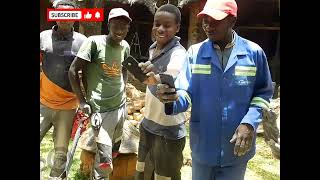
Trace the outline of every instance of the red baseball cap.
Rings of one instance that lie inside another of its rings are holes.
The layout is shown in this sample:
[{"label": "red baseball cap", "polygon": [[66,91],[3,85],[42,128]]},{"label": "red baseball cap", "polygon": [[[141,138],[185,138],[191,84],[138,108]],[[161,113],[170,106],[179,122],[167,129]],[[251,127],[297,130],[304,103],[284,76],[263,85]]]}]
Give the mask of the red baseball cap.
[{"label": "red baseball cap", "polygon": [[207,15],[211,17],[216,20],[221,20],[228,16],[229,15],[233,15],[231,16],[237,17],[237,5],[235,1],[236,0],[207,0],[207,1],[203,9],[197,16],[198,17],[200,17],[202,15]]}]

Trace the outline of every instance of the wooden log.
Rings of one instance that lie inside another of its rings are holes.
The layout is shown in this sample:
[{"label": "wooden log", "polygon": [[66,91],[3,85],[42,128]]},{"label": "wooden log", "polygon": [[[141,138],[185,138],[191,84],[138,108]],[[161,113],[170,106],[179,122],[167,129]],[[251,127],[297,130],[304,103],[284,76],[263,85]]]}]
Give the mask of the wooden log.
[{"label": "wooden log", "polygon": [[125,180],[134,179],[136,166],[137,156],[136,154],[132,153],[130,154],[121,154],[116,158],[113,160],[114,169],[111,175],[110,176],[110,180]]},{"label": "wooden log", "polygon": [[81,152],[80,159],[81,163],[80,164],[80,170],[85,176],[89,176],[91,172],[92,167],[94,163],[95,158],[95,154],[85,150],[82,150]]}]

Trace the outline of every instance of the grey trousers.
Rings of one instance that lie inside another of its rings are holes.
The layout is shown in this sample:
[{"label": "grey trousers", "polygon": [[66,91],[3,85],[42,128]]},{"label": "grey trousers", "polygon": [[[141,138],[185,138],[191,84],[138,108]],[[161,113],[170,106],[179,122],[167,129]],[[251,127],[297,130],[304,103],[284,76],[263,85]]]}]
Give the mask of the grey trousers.
[{"label": "grey trousers", "polygon": [[[100,180],[105,180],[109,179],[109,174],[113,171],[112,158],[112,154],[113,146],[118,146],[122,136],[123,130],[123,124],[126,117],[126,110],[125,105],[117,109],[109,112],[99,113],[95,114],[101,118],[102,122],[100,127],[93,127],[95,136],[95,140],[97,145],[97,151],[95,157],[95,161],[93,173],[93,179]],[[108,163],[110,166],[106,168],[99,166],[103,163]]]},{"label": "grey trousers", "polygon": [[40,105],[40,143],[48,131],[53,125],[54,129],[53,133],[54,147],[54,161],[51,169],[50,176],[52,177],[56,177],[60,176],[63,171],[64,171],[67,159],[67,155],[69,142],[71,134],[73,123],[73,119],[75,115],[76,109],[68,110],[60,110],[52,109],[41,104]]}]

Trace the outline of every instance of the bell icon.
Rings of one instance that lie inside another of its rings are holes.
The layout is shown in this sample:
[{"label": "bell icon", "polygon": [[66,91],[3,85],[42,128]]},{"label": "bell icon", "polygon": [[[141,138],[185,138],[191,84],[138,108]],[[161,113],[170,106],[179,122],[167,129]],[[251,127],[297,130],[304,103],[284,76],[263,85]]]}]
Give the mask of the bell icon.
[{"label": "bell icon", "polygon": [[99,12],[97,11],[95,14],[95,18],[99,19],[101,16]]}]

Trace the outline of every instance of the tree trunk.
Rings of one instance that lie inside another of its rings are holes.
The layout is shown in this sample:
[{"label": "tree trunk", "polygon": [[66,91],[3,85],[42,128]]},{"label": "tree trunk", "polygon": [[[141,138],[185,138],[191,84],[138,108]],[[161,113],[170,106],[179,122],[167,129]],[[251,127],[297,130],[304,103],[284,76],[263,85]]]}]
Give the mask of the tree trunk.
[{"label": "tree trunk", "polygon": [[199,7],[198,3],[194,3],[192,4],[191,4],[189,8],[190,8],[189,22],[188,33],[188,47],[191,47],[189,46],[198,42],[199,27],[198,23],[199,24],[198,20],[197,15],[199,12]]},{"label": "tree trunk", "polygon": [[189,7],[190,13],[189,18],[188,37],[188,47],[189,47],[194,44],[198,43],[206,39],[207,37],[202,28],[202,24],[201,19],[198,18],[197,15],[203,8],[204,5],[206,1],[200,0],[197,2],[191,3]]}]

